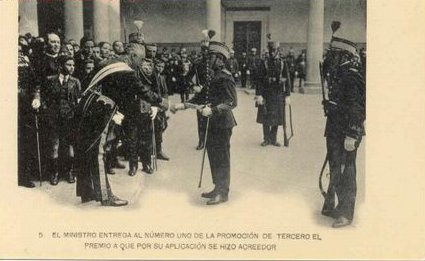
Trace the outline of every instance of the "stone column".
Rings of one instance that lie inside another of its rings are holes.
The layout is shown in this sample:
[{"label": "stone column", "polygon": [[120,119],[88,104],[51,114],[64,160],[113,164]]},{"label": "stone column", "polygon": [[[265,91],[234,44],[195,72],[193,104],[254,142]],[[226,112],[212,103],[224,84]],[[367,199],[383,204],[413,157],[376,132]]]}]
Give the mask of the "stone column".
[{"label": "stone column", "polygon": [[301,93],[313,91],[315,89],[314,93],[319,89],[320,85],[320,80],[319,63],[322,59],[323,51],[323,35],[324,13],[324,0],[310,0],[309,19],[308,25],[307,46],[307,67],[306,76],[305,89],[300,89]]},{"label": "stone column", "polygon": [[79,0],[74,0],[70,1],[64,1],[64,18],[65,36],[65,40],[74,39],[78,44],[80,40],[84,35],[83,18],[83,1]]},{"label": "stone column", "polygon": [[110,41],[121,40],[121,29],[120,8],[120,0],[110,0],[109,4],[109,23],[110,37]]},{"label": "stone column", "polygon": [[39,34],[38,20],[37,5],[37,0],[26,0],[24,1],[19,1],[19,15],[20,19],[19,24],[19,34],[23,35],[27,33],[31,33],[34,36],[38,36]]},{"label": "stone column", "polygon": [[206,9],[207,25],[207,29],[210,29],[215,30],[216,34],[213,39],[213,40],[218,41],[222,41],[221,26],[221,0],[206,0]]},{"label": "stone column", "polygon": [[110,41],[109,24],[109,1],[101,0],[93,0],[93,36],[95,41],[97,42],[106,41]]}]

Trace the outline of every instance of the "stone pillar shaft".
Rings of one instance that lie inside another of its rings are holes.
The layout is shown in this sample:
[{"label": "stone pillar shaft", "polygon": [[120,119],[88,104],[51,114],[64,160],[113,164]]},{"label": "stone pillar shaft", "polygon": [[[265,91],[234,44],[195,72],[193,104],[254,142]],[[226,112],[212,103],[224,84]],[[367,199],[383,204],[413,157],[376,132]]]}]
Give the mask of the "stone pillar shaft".
[{"label": "stone pillar shaft", "polygon": [[27,33],[31,33],[34,36],[38,36],[39,34],[38,20],[37,5],[37,0],[27,0],[23,1],[19,1],[19,15],[20,19],[19,24],[19,32],[22,36],[23,35]]},{"label": "stone pillar shaft", "polygon": [[206,0],[207,22],[207,29],[211,29],[216,31],[216,35],[213,39],[213,40],[218,41],[222,41],[221,36],[222,36],[221,31],[221,0]]},{"label": "stone pillar shaft", "polygon": [[121,29],[120,8],[120,0],[112,0],[110,1],[109,12],[109,19],[110,39],[111,41],[120,40],[121,40]]},{"label": "stone pillar shaft", "polygon": [[320,80],[319,63],[322,59],[323,53],[323,35],[324,13],[324,0],[310,0],[309,20],[308,25],[307,50],[307,58],[306,87],[310,86],[314,87],[318,87],[320,84]]},{"label": "stone pillar shaft", "polygon": [[93,0],[93,36],[95,41],[97,42],[106,41],[110,41],[109,24],[109,1],[101,0]]},{"label": "stone pillar shaft", "polygon": [[83,15],[83,1],[77,0],[68,1],[64,1],[64,14],[65,40],[75,39],[77,43],[84,36]]}]

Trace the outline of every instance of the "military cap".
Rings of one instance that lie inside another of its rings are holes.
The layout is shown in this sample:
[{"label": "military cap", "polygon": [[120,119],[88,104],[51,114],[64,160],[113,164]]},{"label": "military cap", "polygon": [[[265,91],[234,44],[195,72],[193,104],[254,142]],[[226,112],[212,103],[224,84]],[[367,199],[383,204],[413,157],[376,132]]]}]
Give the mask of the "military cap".
[{"label": "military cap", "polygon": [[330,46],[331,50],[341,50],[346,51],[354,55],[356,55],[358,54],[357,49],[357,45],[354,43],[350,41],[343,38],[332,36]]},{"label": "military cap", "polygon": [[140,32],[134,32],[129,35],[129,42],[132,43],[144,43],[144,34]]},{"label": "military cap", "polygon": [[209,52],[212,53],[217,53],[223,55],[227,60],[230,56],[230,50],[224,43],[212,41],[209,44]]},{"label": "military cap", "polygon": [[146,44],[146,49],[152,51],[157,51],[157,45],[153,43],[148,43],[150,44]]},{"label": "military cap", "polygon": [[256,52],[258,50],[255,48],[251,48],[252,53],[253,52]]},{"label": "military cap", "polygon": [[269,41],[267,44],[268,48],[272,50],[275,50],[279,48],[280,47],[280,43],[276,41]]}]

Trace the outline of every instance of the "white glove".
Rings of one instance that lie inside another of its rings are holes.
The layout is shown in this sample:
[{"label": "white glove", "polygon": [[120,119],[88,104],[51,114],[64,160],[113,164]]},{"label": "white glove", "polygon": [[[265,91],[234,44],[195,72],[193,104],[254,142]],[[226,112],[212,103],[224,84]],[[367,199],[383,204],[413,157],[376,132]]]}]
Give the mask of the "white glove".
[{"label": "white glove", "polygon": [[246,72],[247,75],[250,75],[250,71],[248,69]]},{"label": "white glove", "polygon": [[291,101],[289,96],[286,96],[285,99],[285,103],[289,105],[291,104]]},{"label": "white glove", "polygon": [[172,77],[172,82],[176,82],[176,78],[174,77]]},{"label": "white glove", "polygon": [[194,86],[193,87],[193,91],[196,93],[200,93],[203,87],[200,85],[196,85]]},{"label": "white glove", "polygon": [[155,119],[159,110],[159,108],[155,106],[151,106],[150,116],[152,120]]},{"label": "white glove", "polygon": [[205,106],[202,110],[201,112],[202,116],[207,117],[211,116],[212,115],[212,111],[211,107],[207,106]]},{"label": "white glove", "polygon": [[240,75],[238,73],[235,73],[234,77],[236,78]]},{"label": "white glove", "polygon": [[179,103],[171,105],[170,110],[172,113],[176,113],[178,110],[182,110],[185,109],[185,105],[182,103]]},{"label": "white glove", "polygon": [[121,125],[124,118],[124,115],[122,113],[118,112],[116,112],[112,119],[115,124],[120,125]]},{"label": "white glove", "polygon": [[32,101],[32,105],[33,109],[38,110],[41,105],[40,99],[35,99]]},{"label": "white glove", "polygon": [[355,144],[357,140],[351,137],[349,137],[347,136],[344,141],[344,146],[345,150],[350,151],[356,150],[355,149]]},{"label": "white glove", "polygon": [[264,98],[260,95],[255,97],[255,102],[256,100],[257,105],[264,105]]}]

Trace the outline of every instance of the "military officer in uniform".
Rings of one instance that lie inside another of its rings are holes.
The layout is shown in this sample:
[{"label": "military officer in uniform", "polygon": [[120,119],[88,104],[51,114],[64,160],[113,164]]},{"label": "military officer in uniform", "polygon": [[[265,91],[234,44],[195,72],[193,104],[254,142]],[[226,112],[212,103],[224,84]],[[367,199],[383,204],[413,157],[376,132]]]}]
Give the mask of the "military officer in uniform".
[{"label": "military officer in uniform", "polygon": [[277,134],[278,126],[283,125],[284,119],[284,111],[285,102],[289,102],[289,97],[290,91],[286,83],[286,73],[287,67],[284,62],[279,56],[279,43],[270,41],[268,43],[269,55],[262,64],[258,66],[256,93],[256,106],[258,107],[257,118],[257,123],[263,124],[263,141],[260,146],[274,145],[278,147],[282,145],[277,140]]},{"label": "military officer in uniform", "polygon": [[[329,160],[330,174],[330,182],[321,214],[334,218],[335,220],[332,226],[335,228],[343,227],[351,224],[353,220],[356,196],[356,156],[358,147],[364,134],[365,106],[365,98],[366,90],[364,78],[361,73],[361,68],[358,63],[358,55],[356,45],[352,42],[345,39],[333,36],[331,42],[330,50],[327,52],[324,63],[324,74],[328,83],[329,89],[329,99],[324,102],[325,113],[327,117],[325,133],[327,150],[327,159]],[[339,203],[335,207],[335,195]]]},{"label": "military officer in uniform", "polygon": [[289,80],[291,92],[294,92],[294,83],[296,71],[296,67],[297,63],[294,50],[291,47],[288,54],[285,58],[286,62],[286,63],[288,66],[290,79]]},{"label": "military officer in uniform", "polygon": [[241,57],[237,60],[239,61],[239,65],[241,80],[241,87],[244,88],[246,87],[247,79],[247,78],[250,74],[249,68],[248,65],[248,59],[246,53],[247,52],[242,52]]},{"label": "military officer in uniform", "polygon": [[202,197],[208,198],[207,205],[213,205],[222,203],[228,200],[230,181],[230,140],[233,128],[236,124],[232,111],[237,105],[237,98],[234,79],[229,71],[225,69],[225,62],[230,56],[230,51],[228,47],[222,43],[216,42],[210,42],[208,47],[210,58],[208,63],[213,72],[211,80],[204,88],[208,88],[207,95],[200,99],[201,96],[195,96],[187,103],[174,105],[173,110],[188,108],[189,104],[193,104],[206,105],[199,108],[203,117],[209,117],[209,123],[206,147],[210,164],[213,182],[215,186],[211,192],[206,193],[202,193]]},{"label": "military officer in uniform", "polygon": [[226,62],[226,69],[231,72],[233,77],[234,77],[235,81],[239,78],[239,65],[237,60],[234,56],[235,52],[231,48],[230,53],[230,57]]},{"label": "military officer in uniform", "polygon": [[18,47],[18,117],[18,185],[30,188],[36,187],[32,180],[31,174],[35,172],[37,169],[38,164],[36,160],[38,155],[37,154],[35,128],[33,127],[35,124],[34,111],[31,107],[32,98],[35,92],[34,83],[35,77],[29,58],[24,53],[22,49],[23,47],[21,42]]},{"label": "military officer in uniform", "polygon": [[[165,154],[162,147],[163,137],[163,133],[168,126],[167,122],[167,118],[166,111],[168,110],[168,106],[160,109],[159,113],[155,119],[155,138],[156,144],[152,145],[156,147],[157,155],[157,159],[169,161],[169,157]],[[162,74],[164,70],[165,66],[165,62],[160,59],[156,59],[155,62],[154,78],[155,78],[153,91],[164,99],[168,101],[168,93],[165,76]]]}]

